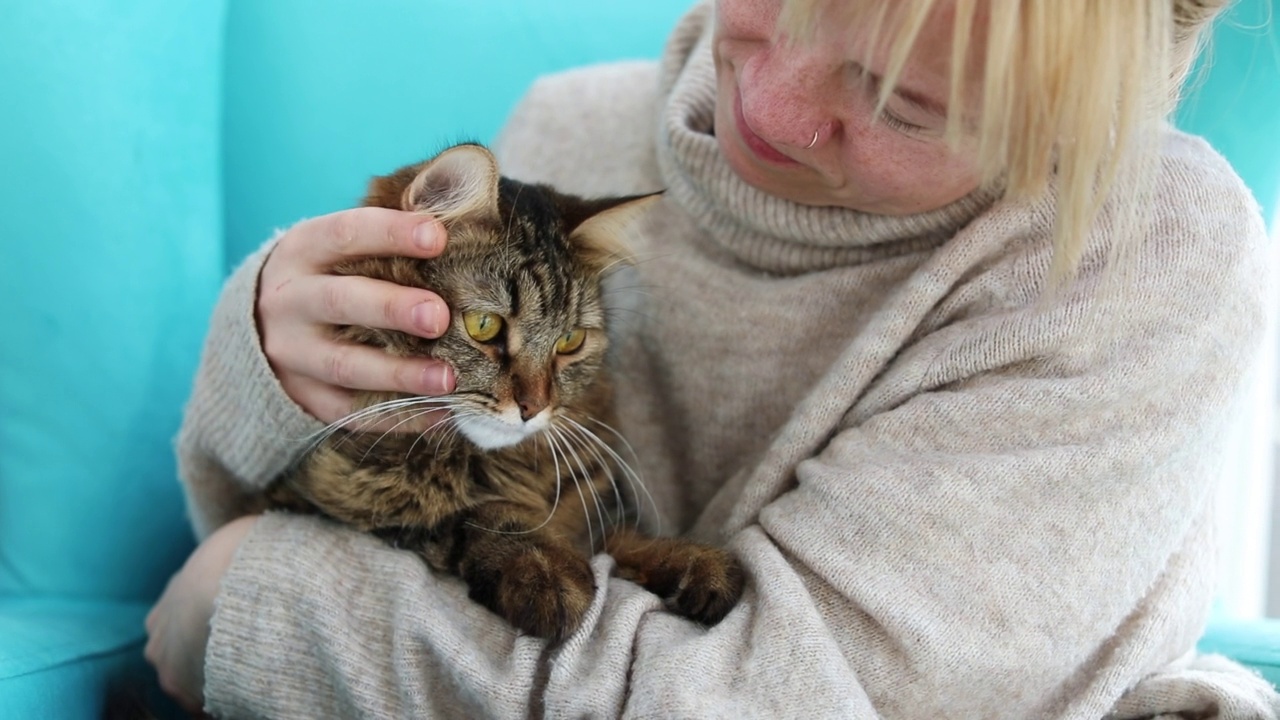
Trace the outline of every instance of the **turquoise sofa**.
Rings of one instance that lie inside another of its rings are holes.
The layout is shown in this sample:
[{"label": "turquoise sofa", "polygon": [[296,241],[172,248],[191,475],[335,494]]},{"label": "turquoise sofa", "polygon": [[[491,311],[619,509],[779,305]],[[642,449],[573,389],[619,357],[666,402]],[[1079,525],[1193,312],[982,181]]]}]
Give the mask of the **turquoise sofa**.
[{"label": "turquoise sofa", "polygon": [[[491,138],[523,88],[539,74],[603,59],[653,56],[688,1],[379,0],[360,4],[335,0],[8,0],[0,18],[0,291],[5,317],[0,339],[0,718],[87,718],[100,716],[109,688],[133,686],[163,714],[169,714],[141,657],[144,613],[192,546],[175,477],[171,443],[220,281],[242,257],[280,225],[353,204],[367,178],[461,138]],[[1246,0],[1218,34],[1216,58],[1178,121],[1208,136],[1237,166],[1272,216],[1280,190],[1280,77],[1276,62],[1277,32],[1254,29],[1278,0]],[[1202,646],[1228,653],[1280,682],[1280,623],[1221,623],[1212,626]]]}]

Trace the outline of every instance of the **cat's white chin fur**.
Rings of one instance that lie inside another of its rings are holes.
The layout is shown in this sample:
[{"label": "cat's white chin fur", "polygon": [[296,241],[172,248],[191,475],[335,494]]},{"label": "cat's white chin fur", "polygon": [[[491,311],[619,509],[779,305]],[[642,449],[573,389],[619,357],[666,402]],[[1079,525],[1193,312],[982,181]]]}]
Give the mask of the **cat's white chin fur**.
[{"label": "cat's white chin fur", "polygon": [[467,416],[457,419],[457,427],[464,436],[477,446],[485,450],[494,450],[514,445],[550,427],[550,409],[545,409],[527,421],[522,420],[513,407],[500,415]]}]

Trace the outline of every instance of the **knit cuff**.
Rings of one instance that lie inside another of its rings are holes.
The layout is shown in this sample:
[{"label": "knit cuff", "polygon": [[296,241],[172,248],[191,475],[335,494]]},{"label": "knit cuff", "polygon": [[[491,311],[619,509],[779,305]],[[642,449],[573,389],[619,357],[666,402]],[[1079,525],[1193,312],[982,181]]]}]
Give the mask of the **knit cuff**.
[{"label": "knit cuff", "polygon": [[306,557],[322,557],[327,554],[321,547],[335,542],[335,534],[322,532],[312,521],[268,513],[260,518],[245,538],[222,581],[211,621],[205,661],[205,710],[215,717],[269,717],[277,708],[318,706],[333,707],[333,698],[316,697],[326,687],[304,670],[313,666],[306,629],[296,622],[305,615],[298,605],[321,602],[332,594],[324,567],[307,563]]}]

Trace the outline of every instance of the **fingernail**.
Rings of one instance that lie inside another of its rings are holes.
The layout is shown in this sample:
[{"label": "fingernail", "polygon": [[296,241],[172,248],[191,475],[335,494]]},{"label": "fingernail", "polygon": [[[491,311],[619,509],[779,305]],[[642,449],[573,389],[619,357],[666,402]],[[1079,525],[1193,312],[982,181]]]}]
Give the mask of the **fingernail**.
[{"label": "fingernail", "polygon": [[451,393],[455,386],[454,370],[448,364],[438,364],[425,368],[423,377],[425,389],[428,394],[437,394],[441,395]]},{"label": "fingernail", "polygon": [[438,252],[442,241],[442,235],[440,225],[432,220],[421,224],[416,227],[413,233],[414,242],[421,249],[428,252]]},{"label": "fingernail", "polygon": [[446,314],[446,310],[442,302],[434,300],[425,301],[415,306],[412,311],[412,320],[417,327],[429,337],[438,337],[443,331],[443,318]]}]

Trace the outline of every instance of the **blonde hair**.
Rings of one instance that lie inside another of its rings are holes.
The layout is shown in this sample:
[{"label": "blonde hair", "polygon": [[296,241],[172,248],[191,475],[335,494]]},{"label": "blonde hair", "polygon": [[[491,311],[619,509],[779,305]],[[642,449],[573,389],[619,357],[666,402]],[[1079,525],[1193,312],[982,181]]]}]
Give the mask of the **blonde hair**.
[{"label": "blonde hair", "polygon": [[[955,146],[965,131],[977,140],[977,157],[984,184],[1002,186],[1006,197],[1029,200],[1041,197],[1054,185],[1057,203],[1049,281],[1052,288],[1073,275],[1085,251],[1089,234],[1105,202],[1112,200],[1107,212],[1117,231],[1111,257],[1124,253],[1124,238],[1138,236],[1146,221],[1149,194],[1158,168],[1160,128],[1176,104],[1180,88],[1195,56],[1202,30],[1230,0],[949,0],[954,22],[947,139]],[[835,11],[870,32],[869,51],[886,48],[889,61],[881,87],[880,105],[888,99],[925,21],[949,4],[944,0],[785,0],[778,31],[794,40],[812,34],[820,11]],[[981,69],[976,116],[964,117],[967,67]],[[982,56],[969,41],[976,31],[987,39]]]}]

